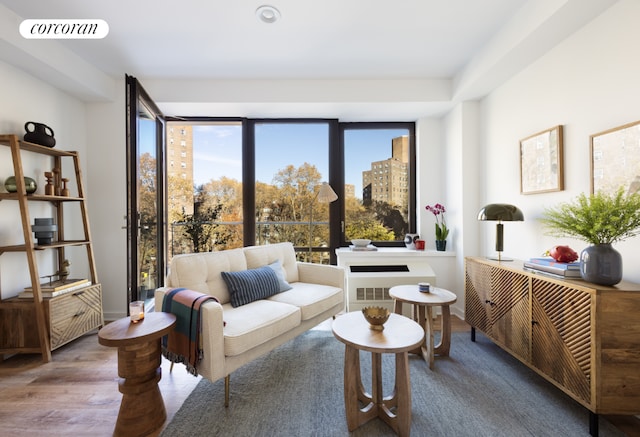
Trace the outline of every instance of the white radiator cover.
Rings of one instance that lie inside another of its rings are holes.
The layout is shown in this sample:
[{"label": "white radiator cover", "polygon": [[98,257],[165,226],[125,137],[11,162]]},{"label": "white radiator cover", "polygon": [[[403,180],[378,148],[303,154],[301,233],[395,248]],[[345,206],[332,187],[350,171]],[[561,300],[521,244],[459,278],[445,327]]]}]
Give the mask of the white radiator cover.
[{"label": "white radiator cover", "polygon": [[[394,311],[394,301],[388,295],[389,288],[398,285],[408,285],[426,282],[436,285],[436,275],[427,261],[427,257],[420,251],[398,248],[380,248],[374,252],[354,252],[347,248],[341,248],[336,250],[338,265],[345,268],[345,304],[347,312],[358,311],[367,306],[382,306]],[[357,272],[352,272],[353,266],[361,266],[368,267],[379,266],[384,269],[393,270],[398,267],[406,266],[407,271]],[[406,316],[410,316],[409,305],[403,305],[403,312]]]}]

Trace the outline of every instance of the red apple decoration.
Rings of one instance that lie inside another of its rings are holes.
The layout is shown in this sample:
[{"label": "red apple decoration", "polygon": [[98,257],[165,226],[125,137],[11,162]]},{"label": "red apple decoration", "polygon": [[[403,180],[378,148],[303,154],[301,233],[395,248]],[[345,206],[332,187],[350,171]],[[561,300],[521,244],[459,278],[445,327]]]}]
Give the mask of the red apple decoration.
[{"label": "red apple decoration", "polygon": [[578,258],[578,254],[572,249],[568,246],[564,245],[555,246],[549,250],[549,254],[555,261],[565,263],[575,262]]}]

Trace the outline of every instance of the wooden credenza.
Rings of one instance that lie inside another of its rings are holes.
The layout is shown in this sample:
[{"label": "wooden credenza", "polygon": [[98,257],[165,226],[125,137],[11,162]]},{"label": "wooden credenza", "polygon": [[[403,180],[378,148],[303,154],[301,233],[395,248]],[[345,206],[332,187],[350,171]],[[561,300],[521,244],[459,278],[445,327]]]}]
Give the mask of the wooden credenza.
[{"label": "wooden credenza", "polygon": [[520,261],[502,262],[468,256],[465,260],[465,318],[472,328],[472,339],[475,339],[475,328],[482,332],[498,345],[555,385],[590,411],[590,433],[597,436],[598,414],[640,414],[640,306],[640,284],[622,282],[614,286],[602,286],[579,280],[558,279],[524,270]]}]

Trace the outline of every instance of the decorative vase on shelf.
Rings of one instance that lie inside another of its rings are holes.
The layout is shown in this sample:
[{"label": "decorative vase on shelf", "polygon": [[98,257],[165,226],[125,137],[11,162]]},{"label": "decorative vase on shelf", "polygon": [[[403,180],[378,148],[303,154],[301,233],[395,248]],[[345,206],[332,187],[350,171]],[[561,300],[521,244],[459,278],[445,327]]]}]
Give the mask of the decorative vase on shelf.
[{"label": "decorative vase on shelf", "polygon": [[445,240],[437,240],[435,241],[436,245],[436,250],[439,251],[446,251],[446,245],[447,241]]},{"label": "decorative vase on shelf", "polygon": [[24,141],[52,148],[55,146],[56,142],[53,130],[48,126],[42,123],[39,123],[30,121],[24,124],[25,130]]},{"label": "decorative vase on shelf", "polygon": [[414,250],[416,249],[415,241],[419,239],[419,235],[417,234],[411,233],[407,233],[405,236],[404,242],[407,249]]},{"label": "decorative vase on shelf", "polygon": [[622,258],[620,253],[613,248],[611,244],[594,244],[586,248],[581,252],[580,261],[580,267],[581,275],[584,280],[595,284],[604,285],[614,285],[620,282],[622,278]]},{"label": "decorative vase on shelf", "polygon": [[[4,184],[5,188],[9,193],[13,193],[17,192],[17,187],[16,180],[15,176],[10,176],[5,180]],[[35,192],[37,188],[37,182],[32,178],[24,176],[24,181],[27,194],[31,194]]]}]

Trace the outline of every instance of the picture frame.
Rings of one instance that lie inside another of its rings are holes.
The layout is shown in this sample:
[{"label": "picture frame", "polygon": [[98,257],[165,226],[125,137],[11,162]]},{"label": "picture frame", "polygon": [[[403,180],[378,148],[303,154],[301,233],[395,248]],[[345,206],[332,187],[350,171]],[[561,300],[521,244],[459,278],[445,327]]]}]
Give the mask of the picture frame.
[{"label": "picture frame", "polygon": [[626,193],[640,192],[640,120],[607,130],[590,136],[590,161],[591,173],[590,188],[592,194],[599,191],[603,191],[608,194],[614,194],[622,186]]},{"label": "picture frame", "polygon": [[564,190],[563,159],[563,126],[559,125],[529,136],[520,141],[520,163],[521,185],[521,194],[534,194]]}]

